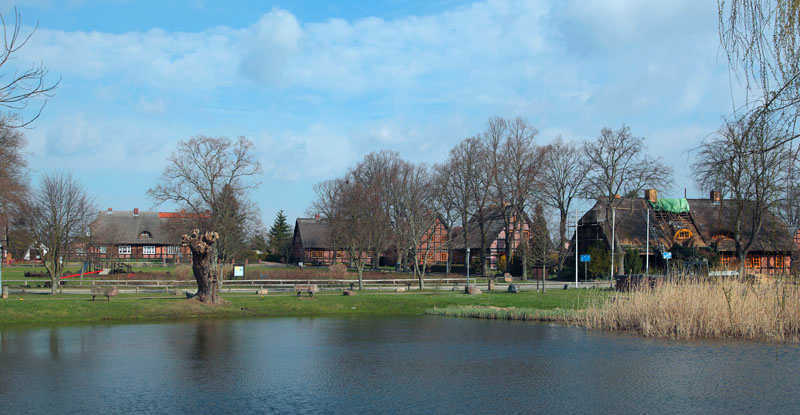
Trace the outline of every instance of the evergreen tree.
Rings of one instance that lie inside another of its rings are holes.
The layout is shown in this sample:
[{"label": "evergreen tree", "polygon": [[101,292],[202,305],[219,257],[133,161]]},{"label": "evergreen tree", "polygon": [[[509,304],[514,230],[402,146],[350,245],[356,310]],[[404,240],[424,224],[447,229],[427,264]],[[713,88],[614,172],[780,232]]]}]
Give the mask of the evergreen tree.
[{"label": "evergreen tree", "polygon": [[280,209],[273,224],[269,231],[269,248],[272,255],[280,257],[282,262],[287,262],[289,257],[289,253],[293,231],[287,221],[284,211]]}]

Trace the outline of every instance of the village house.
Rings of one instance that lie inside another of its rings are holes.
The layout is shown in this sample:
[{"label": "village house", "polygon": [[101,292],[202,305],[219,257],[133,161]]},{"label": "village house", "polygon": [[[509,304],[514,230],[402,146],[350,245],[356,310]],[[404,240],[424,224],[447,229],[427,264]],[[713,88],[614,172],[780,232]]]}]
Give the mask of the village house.
[{"label": "village house", "polygon": [[[510,243],[512,255],[519,247],[523,240],[530,240],[530,220],[524,218],[520,222],[516,216],[512,215],[510,221],[511,238],[506,237],[503,209],[510,210],[511,206],[499,207],[495,206],[489,209],[485,217],[484,227],[487,236],[488,246],[487,258],[490,270],[497,270],[499,264],[505,260],[506,244]],[[481,247],[481,236],[479,224],[477,218],[473,217],[468,223],[468,246],[470,250],[471,261],[479,259]],[[459,227],[451,234],[453,249],[453,263],[463,264],[466,256],[463,229]]]},{"label": "village house", "polygon": [[[312,265],[330,265],[334,263],[349,263],[349,253],[345,247],[335,246],[334,241],[331,237],[331,226],[326,220],[318,215],[313,218],[297,218],[292,243],[291,261]],[[417,260],[420,265],[427,259],[427,265],[446,263],[448,254],[446,246],[448,229],[438,219],[434,226],[423,236],[421,244],[417,249]],[[396,260],[393,250],[390,249],[380,255],[381,264],[394,264]]]},{"label": "village house", "polygon": [[[663,252],[679,249],[689,252],[708,252],[718,256],[719,268],[734,269],[738,264],[733,237],[735,201],[722,199],[720,192],[712,191],[708,199],[659,199],[656,189],[647,189],[643,198],[616,198],[614,205],[614,231],[618,249],[615,259],[615,269],[625,273],[623,257],[626,249],[636,249],[641,256],[650,255],[650,265],[660,263]],[[791,255],[795,245],[787,226],[777,216],[766,214],[760,235],[754,242],[746,258],[745,268],[751,273],[774,274],[788,273],[791,266]],[[579,221],[578,244],[580,254],[587,253],[592,245],[599,243],[606,249],[610,248],[612,218],[605,200],[598,200],[592,209],[585,213]],[[648,209],[650,221],[649,243],[650,253],[646,251]]]},{"label": "village house", "polygon": [[91,225],[91,232],[88,244],[88,253],[98,259],[139,260],[159,260],[173,262],[184,262],[191,260],[191,254],[188,247],[181,246],[181,236],[191,231],[195,224],[197,215],[183,211],[179,212],[141,212],[137,207],[131,211],[113,211],[110,207],[105,213],[101,211],[96,219]]}]

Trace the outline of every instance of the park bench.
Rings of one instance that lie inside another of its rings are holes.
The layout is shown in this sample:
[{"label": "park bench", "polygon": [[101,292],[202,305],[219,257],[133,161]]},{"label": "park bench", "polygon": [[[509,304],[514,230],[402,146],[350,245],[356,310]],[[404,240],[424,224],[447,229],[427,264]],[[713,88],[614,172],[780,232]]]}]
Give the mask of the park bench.
[{"label": "park bench", "polygon": [[96,296],[104,296],[107,298],[107,302],[110,302],[110,297],[118,295],[119,291],[118,291],[117,287],[92,287],[91,289],[92,301],[95,301]]},{"label": "park bench", "polygon": [[314,293],[318,292],[319,290],[317,285],[315,284],[308,284],[304,285],[295,285],[295,290],[297,297],[299,297],[303,294],[306,293],[310,296],[308,297],[313,297]]}]

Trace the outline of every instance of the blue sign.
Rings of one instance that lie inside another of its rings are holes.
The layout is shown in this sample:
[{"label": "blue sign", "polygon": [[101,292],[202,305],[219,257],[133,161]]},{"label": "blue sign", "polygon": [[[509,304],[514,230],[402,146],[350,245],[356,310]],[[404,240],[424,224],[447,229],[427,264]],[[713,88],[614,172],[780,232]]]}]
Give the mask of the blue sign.
[{"label": "blue sign", "polygon": [[590,262],[591,258],[589,254],[582,254],[584,255],[580,255],[580,262]]},{"label": "blue sign", "polygon": [[672,258],[672,256],[671,252],[667,252],[662,252],[662,257],[667,260]]}]

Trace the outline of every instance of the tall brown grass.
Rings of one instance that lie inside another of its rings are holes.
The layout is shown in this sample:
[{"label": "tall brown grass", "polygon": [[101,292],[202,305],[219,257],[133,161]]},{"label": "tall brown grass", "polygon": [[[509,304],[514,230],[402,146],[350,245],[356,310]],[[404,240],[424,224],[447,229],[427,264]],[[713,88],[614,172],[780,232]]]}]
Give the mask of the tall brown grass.
[{"label": "tall brown grass", "polygon": [[632,331],[644,336],[679,338],[729,338],[793,342],[800,341],[800,288],[795,281],[779,280],[752,283],[733,280],[688,281],[661,282],[652,287],[643,287],[630,292],[614,294],[589,306],[582,315],[577,315],[573,323],[593,328],[612,330]]}]

